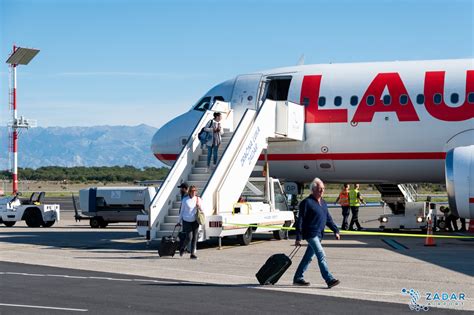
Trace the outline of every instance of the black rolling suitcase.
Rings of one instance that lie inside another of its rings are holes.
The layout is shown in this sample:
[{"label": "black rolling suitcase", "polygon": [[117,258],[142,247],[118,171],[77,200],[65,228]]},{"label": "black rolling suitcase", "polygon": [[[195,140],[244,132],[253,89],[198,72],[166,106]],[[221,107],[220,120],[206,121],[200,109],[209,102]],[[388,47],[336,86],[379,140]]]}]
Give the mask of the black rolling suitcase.
[{"label": "black rolling suitcase", "polygon": [[274,285],[281,277],[292,264],[292,259],[300,248],[300,246],[296,246],[292,251],[289,256],[283,253],[277,254],[270,256],[264,265],[260,269],[256,274],[256,277],[260,284],[265,285],[271,284]]},{"label": "black rolling suitcase", "polygon": [[162,238],[158,251],[159,256],[161,257],[165,256],[169,256],[173,257],[178,249],[179,249],[179,245],[180,243],[178,239],[174,234],[176,227],[176,225],[174,229],[170,236],[166,236]]}]

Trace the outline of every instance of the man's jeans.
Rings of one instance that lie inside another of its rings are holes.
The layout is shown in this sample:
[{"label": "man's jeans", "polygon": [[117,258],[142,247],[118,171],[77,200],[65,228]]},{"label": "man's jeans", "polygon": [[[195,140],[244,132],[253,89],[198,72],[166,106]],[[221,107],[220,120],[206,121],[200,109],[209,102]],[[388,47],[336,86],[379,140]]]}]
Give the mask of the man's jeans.
[{"label": "man's jeans", "polygon": [[317,237],[307,239],[308,244],[307,249],[298,267],[294,277],[294,281],[304,279],[303,274],[307,269],[312,260],[314,255],[316,255],[321,274],[324,279],[328,284],[334,278],[330,272],[329,272],[327,263],[325,258],[325,254],[320,241],[319,237],[315,236]]}]

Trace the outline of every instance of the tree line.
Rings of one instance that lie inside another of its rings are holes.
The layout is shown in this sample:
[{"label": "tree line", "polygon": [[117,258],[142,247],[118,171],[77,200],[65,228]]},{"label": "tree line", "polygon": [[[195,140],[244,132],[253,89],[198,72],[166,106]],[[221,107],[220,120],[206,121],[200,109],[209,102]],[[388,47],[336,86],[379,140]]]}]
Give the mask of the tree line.
[{"label": "tree line", "polygon": [[[113,182],[127,182],[147,180],[160,180],[165,178],[169,171],[169,168],[163,167],[159,168],[153,167],[146,167],[142,169],[136,168],[132,166],[92,167],[70,167],[48,166],[35,169],[27,168],[19,168],[19,180],[55,181],[90,182],[90,181]],[[4,179],[11,179],[11,171],[4,171],[0,173]]]}]

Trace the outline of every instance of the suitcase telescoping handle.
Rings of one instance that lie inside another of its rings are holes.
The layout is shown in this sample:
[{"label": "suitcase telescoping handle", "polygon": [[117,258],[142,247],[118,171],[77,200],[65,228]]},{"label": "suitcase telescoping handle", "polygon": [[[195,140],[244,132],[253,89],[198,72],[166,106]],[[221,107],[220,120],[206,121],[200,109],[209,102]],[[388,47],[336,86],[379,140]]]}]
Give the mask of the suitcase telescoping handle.
[{"label": "suitcase telescoping handle", "polygon": [[301,247],[301,245],[297,245],[291,252],[289,255],[289,258],[292,259],[293,259],[293,258]]},{"label": "suitcase telescoping handle", "polygon": [[171,237],[173,237],[176,229],[177,227],[177,225],[175,225],[173,231],[171,235]]}]

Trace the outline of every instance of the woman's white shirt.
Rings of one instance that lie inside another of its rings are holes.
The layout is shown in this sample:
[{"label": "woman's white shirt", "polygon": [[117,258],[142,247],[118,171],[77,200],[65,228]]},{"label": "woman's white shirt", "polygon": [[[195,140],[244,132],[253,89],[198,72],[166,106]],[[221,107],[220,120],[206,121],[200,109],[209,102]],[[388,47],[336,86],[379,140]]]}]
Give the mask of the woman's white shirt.
[{"label": "woman's white shirt", "polygon": [[181,221],[192,222],[196,221],[196,217],[197,207],[196,209],[197,202],[197,198],[200,198],[196,196],[195,195],[192,199],[188,196],[185,196],[181,202],[181,206],[179,219],[181,223]]}]

